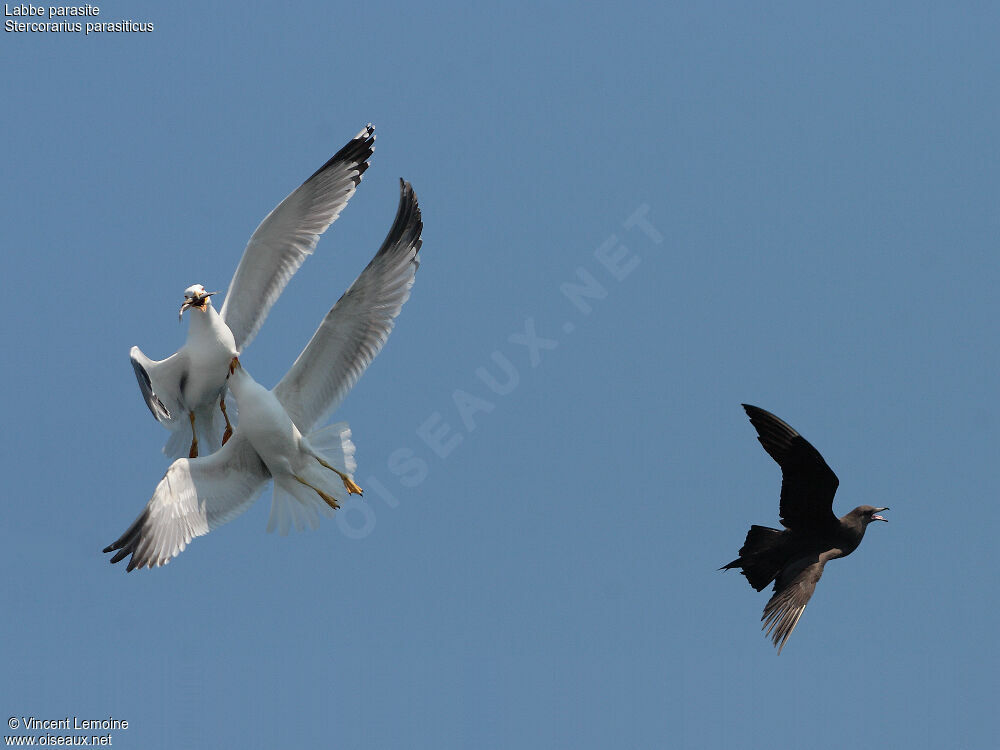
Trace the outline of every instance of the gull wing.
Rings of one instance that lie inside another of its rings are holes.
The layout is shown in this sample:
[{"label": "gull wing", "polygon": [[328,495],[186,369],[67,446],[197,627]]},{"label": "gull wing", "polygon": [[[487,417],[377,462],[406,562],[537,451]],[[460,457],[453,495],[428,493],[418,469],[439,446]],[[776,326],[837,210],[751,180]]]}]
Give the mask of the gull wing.
[{"label": "gull wing", "polygon": [[117,552],[110,561],[115,564],[131,554],[126,570],[164,565],[181,552],[194,537],[203,535],[237,517],[249,507],[265,486],[271,474],[245,438],[235,435],[220,450],[209,456],[192,459],[181,458],[172,463],[143,511],[119,539],[104,549],[104,553]]},{"label": "gull wing", "polygon": [[366,268],[329,312],[302,353],[274,389],[275,395],[303,434],[308,434],[314,425],[338,406],[383,346],[403,305],[408,298],[419,263],[418,253],[421,246],[422,218],[417,200],[410,183],[400,180],[400,201],[395,221],[380,249]]},{"label": "gull wing", "polygon": [[159,422],[167,424],[175,421],[183,414],[184,408],[178,386],[182,381],[188,365],[187,353],[180,351],[161,361],[154,361],[145,356],[138,346],[133,346],[130,351],[130,359],[142,394],[147,405],[153,415]]},{"label": "gull wing", "polygon": [[754,406],[742,404],[758,434],[758,439],[766,451],[781,467],[783,477],[780,500],[780,520],[784,527],[798,529],[816,529],[836,524],[838,520],[832,511],[832,502],[840,481],[818,451],[789,425],[771,413]]},{"label": "gull wing", "polygon": [[253,340],[272,306],[292,276],[314,249],[320,236],[337,218],[360,182],[373,152],[375,136],[373,127],[369,124],[298,188],[283,200],[261,223],[252,235],[228,288],[220,314],[234,335],[237,349],[241,351]]},{"label": "gull wing", "polygon": [[779,655],[788,638],[794,630],[809,601],[822,574],[825,562],[814,555],[794,561],[787,566],[778,577],[774,586],[774,594],[765,607],[762,617],[762,628],[778,649]]}]

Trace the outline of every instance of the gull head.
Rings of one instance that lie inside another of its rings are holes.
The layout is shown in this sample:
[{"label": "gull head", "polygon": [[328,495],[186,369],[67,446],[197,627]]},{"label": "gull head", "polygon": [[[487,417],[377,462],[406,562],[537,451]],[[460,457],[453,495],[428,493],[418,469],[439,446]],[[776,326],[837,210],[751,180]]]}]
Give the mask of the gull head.
[{"label": "gull head", "polygon": [[184,291],[184,302],[181,307],[179,313],[179,320],[181,319],[185,310],[191,308],[200,310],[204,312],[211,304],[210,297],[219,292],[206,292],[205,288],[199,284],[191,286]]}]

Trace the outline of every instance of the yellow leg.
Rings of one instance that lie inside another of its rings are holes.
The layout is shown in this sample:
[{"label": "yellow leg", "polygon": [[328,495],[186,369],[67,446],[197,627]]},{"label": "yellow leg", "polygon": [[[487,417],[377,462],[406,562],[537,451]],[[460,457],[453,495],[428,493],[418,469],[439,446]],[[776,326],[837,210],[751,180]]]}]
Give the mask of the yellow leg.
[{"label": "yellow leg", "polygon": [[194,458],[198,457],[198,442],[195,427],[195,415],[193,411],[189,411],[189,417],[192,430],[192,441],[189,453],[189,458]]},{"label": "yellow leg", "polygon": [[296,475],[292,475],[294,479],[303,485],[315,491],[331,508],[335,510],[340,508],[340,506],[336,499],[319,489],[308,483],[308,482]]},{"label": "yellow leg", "polygon": [[349,494],[354,494],[363,495],[363,490],[348,477],[348,476],[332,466],[321,458],[317,458],[317,461],[323,466],[336,473],[341,479]]},{"label": "yellow leg", "polygon": [[232,437],[233,431],[230,421],[229,421],[224,399],[224,395],[220,399],[220,406],[225,420],[226,426],[222,440],[222,445],[225,445],[228,440]]}]

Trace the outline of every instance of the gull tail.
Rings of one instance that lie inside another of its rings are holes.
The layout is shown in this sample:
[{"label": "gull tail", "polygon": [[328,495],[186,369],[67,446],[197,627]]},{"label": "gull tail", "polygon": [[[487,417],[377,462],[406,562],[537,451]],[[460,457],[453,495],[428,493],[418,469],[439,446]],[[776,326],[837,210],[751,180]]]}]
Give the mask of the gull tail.
[{"label": "gull tail", "polygon": [[176,426],[172,426],[170,436],[163,448],[163,453],[171,462],[182,457],[186,458],[189,454],[189,448],[191,441],[191,431],[186,423],[182,425],[178,420]]},{"label": "gull tail", "polygon": [[[319,526],[321,516],[331,517],[334,511],[319,495],[315,490],[302,484],[291,477],[283,476],[275,480],[273,499],[267,529],[269,533],[275,530],[284,537],[293,526],[296,531],[315,529]],[[338,422],[309,434],[306,439],[309,445],[328,463],[352,478],[357,465],[354,456],[356,448],[351,439],[351,430],[346,422]],[[340,502],[346,499],[346,492],[340,478],[328,469],[315,462],[302,478]]]},{"label": "gull tail", "polygon": [[[198,456],[210,456],[221,448],[221,442],[225,427],[225,421],[220,408],[218,399],[210,406],[201,407],[195,410],[195,425],[198,441]],[[192,439],[189,417],[185,414],[168,425],[172,432],[163,449],[163,453],[172,461],[181,458],[188,458]],[[229,418],[235,428],[237,413],[235,399],[229,399],[226,403]]]},{"label": "gull tail", "polygon": [[351,439],[352,433],[347,422],[338,422],[310,433],[307,438],[309,443],[328,463],[352,477],[357,467],[355,456],[356,447]]},{"label": "gull tail", "polygon": [[786,556],[781,544],[784,532],[772,528],[753,525],[748,532],[745,542],[739,553],[740,557],[721,567],[720,570],[739,568],[752,587],[758,591],[762,590],[772,582],[784,566]]}]

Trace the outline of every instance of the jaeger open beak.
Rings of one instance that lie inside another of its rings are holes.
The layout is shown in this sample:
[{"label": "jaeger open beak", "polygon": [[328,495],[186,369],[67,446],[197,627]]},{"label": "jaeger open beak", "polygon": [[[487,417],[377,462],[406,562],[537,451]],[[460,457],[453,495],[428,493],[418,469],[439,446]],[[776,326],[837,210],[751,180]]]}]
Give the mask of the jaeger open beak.
[{"label": "jaeger open beak", "polygon": [[890,509],[887,507],[875,508],[876,513],[873,513],[872,518],[873,521],[877,520],[880,521],[887,522],[889,520],[877,514],[877,512],[885,511]]}]

